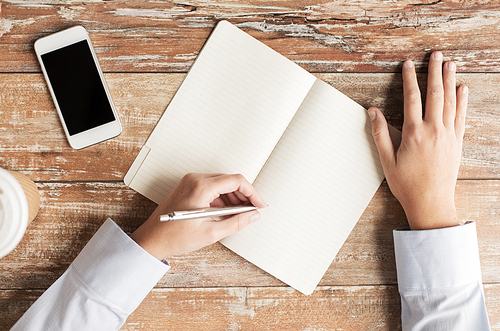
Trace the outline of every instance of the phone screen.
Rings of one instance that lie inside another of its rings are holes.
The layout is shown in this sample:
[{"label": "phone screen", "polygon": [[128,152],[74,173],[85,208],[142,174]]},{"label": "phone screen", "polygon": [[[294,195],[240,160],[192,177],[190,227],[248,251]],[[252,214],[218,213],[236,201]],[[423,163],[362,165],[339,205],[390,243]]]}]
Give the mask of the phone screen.
[{"label": "phone screen", "polygon": [[74,135],[101,125],[114,121],[115,119],[114,115],[87,41],[84,40],[45,54],[41,56],[46,71],[63,117],[70,135]]}]

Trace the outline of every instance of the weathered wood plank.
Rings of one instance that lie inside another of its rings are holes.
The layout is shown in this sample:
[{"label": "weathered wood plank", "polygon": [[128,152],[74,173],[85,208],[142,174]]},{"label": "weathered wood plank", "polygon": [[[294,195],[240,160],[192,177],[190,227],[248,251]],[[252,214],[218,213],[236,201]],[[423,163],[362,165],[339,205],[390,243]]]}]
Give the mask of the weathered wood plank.
[{"label": "weathered wood plank", "polygon": [[154,75],[144,79],[134,79],[135,75],[127,74],[106,76],[112,95],[118,109],[124,130],[119,137],[80,151],[72,150],[67,142],[46,86],[41,75],[22,74],[13,76],[2,74],[0,82],[0,120],[3,124],[0,128],[0,149],[3,153],[0,157],[0,167],[21,170],[35,180],[87,180],[95,176],[102,180],[121,180],[154,127],[183,78],[183,75],[158,77]]},{"label": "weathered wood plank", "polygon": [[[263,287],[249,288],[242,287],[224,288],[161,289],[154,289],[127,321],[121,330],[218,330],[321,330],[383,330],[392,331],[401,329],[400,316],[400,301],[396,286],[372,286],[318,287],[312,295],[305,296],[288,288],[278,287],[267,288]],[[0,327],[0,331],[8,330],[43,292],[39,290],[1,290],[0,295],[0,309],[4,314]],[[492,330],[500,330],[500,284],[485,285],[486,303]]]},{"label": "weathered wood plank", "polygon": [[[0,74],[0,151],[0,166],[10,170],[19,170],[38,181],[57,180],[121,180],[128,169],[184,78],[184,74],[126,74],[106,74],[107,80],[124,128],[123,132],[118,138],[78,151],[71,149],[67,143],[42,76],[38,74]],[[500,102],[500,74],[458,74],[458,81],[471,87],[466,133],[460,178],[500,178],[500,114],[497,106]],[[323,79],[365,107],[378,106],[383,110],[392,124],[401,128],[402,118],[402,86],[400,74],[342,74],[316,74]],[[421,83],[425,86],[425,75],[421,75]]]},{"label": "weathered wood plank", "polygon": [[6,331],[10,330],[15,323],[24,313],[38,298],[43,292],[42,290],[0,290],[0,310],[2,313],[2,318],[0,321],[0,331]]},{"label": "weathered wood plank", "polygon": [[287,288],[217,288],[198,291],[179,289],[174,290],[168,289],[154,290],[140,307],[128,319],[122,330],[133,330],[139,326],[148,330],[307,330],[312,326],[317,330],[400,330],[400,303],[396,286],[391,286],[368,287],[320,287],[309,297]]},{"label": "weathered wood plank", "polygon": [[[29,227],[19,246],[10,254],[0,260],[0,289],[29,289],[46,288],[59,277],[108,216],[112,217],[125,231],[132,231],[142,223],[155,207],[153,203],[119,183],[38,183],[42,198],[42,207],[38,216]],[[404,214],[399,204],[391,194],[386,184],[383,184],[376,194],[323,278],[320,285],[396,284],[396,279],[392,235],[393,229],[405,226]],[[159,283],[158,287],[215,287],[238,286],[283,286],[281,282],[219,244],[198,251],[169,259],[173,267]],[[457,187],[457,206],[460,219],[477,221],[483,278],[486,283],[500,282],[500,181],[478,181],[460,180]]]},{"label": "weathered wood plank", "polygon": [[496,37],[500,31],[500,8],[495,0],[471,1],[441,1],[411,0],[382,2],[354,1],[251,1],[200,1],[178,2],[110,1],[82,2],[54,1],[0,1],[0,72],[36,72],[40,70],[33,53],[33,43],[37,38],[77,24],[83,25],[89,30],[104,71],[165,71],[186,72],[218,20],[227,19],[276,50],[310,71],[332,72],[341,71],[397,71],[401,61],[407,58],[415,59],[418,66],[425,62],[431,50],[441,49],[465,71],[500,71],[500,40]]},{"label": "weathered wood plank", "polygon": [[[309,71],[322,72],[317,75],[364,106],[379,106],[397,128],[402,124],[402,94],[400,69],[403,59],[412,58],[423,73],[430,51],[439,49],[458,64],[459,72],[500,72],[500,8],[496,0],[446,1],[408,0],[387,2],[310,0],[302,1],[196,1],[182,2],[106,1],[76,2],[71,0],[0,1],[0,98],[0,167],[22,171],[38,182],[42,198],[41,211],[14,252],[0,260],[0,330],[8,330],[49,285],[59,277],[107,217],[112,217],[125,231],[132,231],[151,213],[156,205],[119,183],[172,97],[217,21],[227,19]],[[313,294],[304,297],[219,244],[171,260],[172,268],[127,322],[122,330],[262,330],[330,330],[334,329],[379,330],[400,330],[399,309],[391,229],[405,225],[403,210],[383,184]],[[497,106],[500,102],[500,74],[463,73],[458,76],[459,82],[467,84],[471,91],[463,156],[457,189],[457,206],[460,219],[477,221],[482,271],[489,315],[493,330],[500,330],[500,222],[498,218],[500,206],[500,124]],[[84,25],[89,31],[104,70],[110,72],[106,77],[124,125],[124,133],[116,139],[79,151],[69,149],[42,77],[39,68],[34,55],[33,42],[38,38],[76,24]],[[420,75],[421,84],[425,87],[425,75]]]}]

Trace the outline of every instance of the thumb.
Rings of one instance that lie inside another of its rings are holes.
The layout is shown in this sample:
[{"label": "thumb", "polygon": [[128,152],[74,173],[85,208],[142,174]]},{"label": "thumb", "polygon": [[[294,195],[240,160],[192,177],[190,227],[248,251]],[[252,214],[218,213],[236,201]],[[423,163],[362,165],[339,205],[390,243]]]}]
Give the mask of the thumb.
[{"label": "thumb", "polygon": [[237,232],[241,230],[248,225],[259,220],[261,216],[260,212],[256,211],[252,211],[244,213],[238,214],[220,221],[217,221],[211,224],[220,239],[219,240]]},{"label": "thumb", "polygon": [[372,134],[380,156],[380,160],[384,168],[388,165],[393,163],[395,158],[395,149],[390,136],[389,133],[387,121],[381,111],[378,108],[372,107],[368,109],[368,114],[371,120]]}]

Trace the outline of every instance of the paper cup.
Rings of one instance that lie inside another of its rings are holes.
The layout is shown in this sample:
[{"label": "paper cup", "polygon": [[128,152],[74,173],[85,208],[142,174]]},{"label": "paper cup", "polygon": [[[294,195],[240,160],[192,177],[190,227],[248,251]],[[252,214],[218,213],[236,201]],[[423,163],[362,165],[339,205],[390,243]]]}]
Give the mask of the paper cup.
[{"label": "paper cup", "polygon": [[37,187],[35,183],[25,175],[21,173],[9,171],[10,174],[14,176],[16,180],[20,183],[26,197],[28,204],[29,213],[28,224],[35,218],[38,213],[40,206],[40,195]]},{"label": "paper cup", "polygon": [[2,258],[13,250],[21,240],[26,230],[29,219],[29,210],[27,198],[20,183],[12,174],[5,170],[0,168],[0,258]]}]

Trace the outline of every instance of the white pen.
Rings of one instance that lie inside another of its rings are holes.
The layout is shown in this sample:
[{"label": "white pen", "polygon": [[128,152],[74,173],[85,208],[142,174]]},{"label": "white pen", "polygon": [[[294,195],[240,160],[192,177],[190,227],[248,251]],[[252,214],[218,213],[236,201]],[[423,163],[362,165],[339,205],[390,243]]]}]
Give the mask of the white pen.
[{"label": "white pen", "polygon": [[174,221],[191,219],[207,217],[214,217],[230,215],[238,214],[258,209],[254,206],[231,206],[233,207],[215,208],[209,208],[197,210],[183,211],[176,211],[163,215],[159,215],[159,221]]}]

